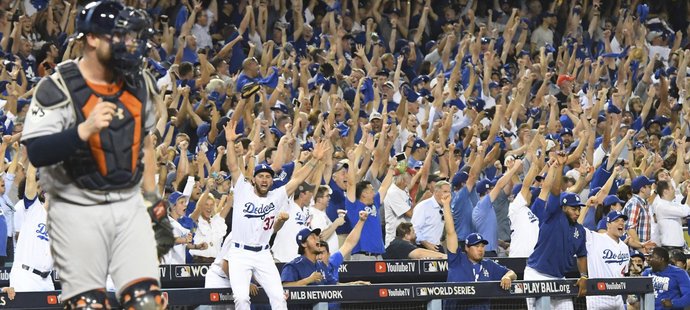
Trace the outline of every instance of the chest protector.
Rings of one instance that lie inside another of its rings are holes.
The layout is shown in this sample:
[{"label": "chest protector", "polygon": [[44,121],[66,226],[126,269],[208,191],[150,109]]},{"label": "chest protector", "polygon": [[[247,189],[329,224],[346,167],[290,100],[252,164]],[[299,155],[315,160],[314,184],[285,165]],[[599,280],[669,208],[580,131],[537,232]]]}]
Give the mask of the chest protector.
[{"label": "chest protector", "polygon": [[116,112],[108,128],[104,128],[97,134],[92,135],[71,157],[63,162],[63,166],[78,187],[91,190],[99,190],[103,191],[124,189],[137,185],[142,178],[143,166],[141,159],[143,155],[143,144],[145,132],[145,111],[148,93],[148,89],[143,77],[139,77],[136,81],[125,83],[118,91],[113,94],[106,95],[95,92],[87,83],[74,62],[67,62],[58,66],[58,70],[69,92],[75,112],[77,125],[85,121],[95,106],[101,100],[117,104]]}]

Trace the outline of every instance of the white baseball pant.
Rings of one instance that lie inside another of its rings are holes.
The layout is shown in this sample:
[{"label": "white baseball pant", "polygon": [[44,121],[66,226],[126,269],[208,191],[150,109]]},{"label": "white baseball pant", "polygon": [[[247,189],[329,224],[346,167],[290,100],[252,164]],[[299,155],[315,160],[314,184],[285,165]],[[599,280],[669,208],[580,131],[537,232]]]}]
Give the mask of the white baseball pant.
[{"label": "white baseball pant", "polygon": [[[524,280],[528,281],[549,280],[561,280],[565,278],[558,278],[545,274],[539,272],[527,266],[526,265],[524,273]],[[550,297],[550,309],[559,310],[573,310],[574,308],[573,303],[571,298],[558,298]],[[529,310],[547,310],[545,309],[538,309],[536,306],[536,298],[527,298],[527,305]]]},{"label": "white baseball pant", "polygon": [[21,264],[15,262],[12,267],[10,273],[10,286],[14,288],[16,292],[25,292],[48,291],[54,291],[55,289],[51,275],[45,278],[41,278],[40,276],[21,268]]},{"label": "white baseball pant", "polygon": [[285,298],[280,275],[278,271],[272,256],[268,249],[257,252],[233,247],[229,251],[229,273],[230,284],[233,289],[234,299],[236,309],[241,310],[250,310],[250,297],[249,292],[250,282],[253,275],[267,294],[272,309],[287,309],[287,304]]}]

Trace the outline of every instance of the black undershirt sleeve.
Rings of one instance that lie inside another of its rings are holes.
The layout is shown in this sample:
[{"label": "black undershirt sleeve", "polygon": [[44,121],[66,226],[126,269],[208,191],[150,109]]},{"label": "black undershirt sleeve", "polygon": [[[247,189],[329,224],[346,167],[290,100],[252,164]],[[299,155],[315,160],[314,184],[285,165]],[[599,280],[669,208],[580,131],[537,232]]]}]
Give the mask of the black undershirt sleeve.
[{"label": "black undershirt sleeve", "polygon": [[69,158],[81,146],[85,143],[80,139],[76,126],[61,132],[27,140],[22,143],[26,144],[28,157],[32,165],[36,167],[41,167],[56,164]]}]

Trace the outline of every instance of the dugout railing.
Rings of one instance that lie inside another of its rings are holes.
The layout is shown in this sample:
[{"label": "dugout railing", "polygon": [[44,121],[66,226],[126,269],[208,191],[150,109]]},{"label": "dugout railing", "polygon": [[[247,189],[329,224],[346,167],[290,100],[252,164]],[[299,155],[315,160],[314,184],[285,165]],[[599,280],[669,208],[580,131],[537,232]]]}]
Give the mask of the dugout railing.
[{"label": "dugout railing", "polygon": [[[359,286],[351,285],[339,285],[292,287],[285,289],[288,305],[299,305],[303,307],[322,310],[328,309],[328,303],[368,303],[372,304],[406,302],[424,302],[427,309],[441,309],[443,299],[457,299],[473,301],[482,300],[517,299],[536,296],[538,309],[549,309],[550,297],[577,297],[578,289],[575,285],[576,279],[565,280],[539,281],[513,281],[510,291],[499,288],[499,282],[441,283],[376,284]],[[590,279],[587,283],[587,296],[602,295],[637,295],[640,299],[641,309],[654,309],[654,292],[651,278],[647,277],[630,278]],[[164,292],[171,308],[190,309],[200,305],[222,306],[233,304],[232,291],[229,289],[217,289],[189,288],[187,289],[165,289]],[[0,308],[25,309],[60,309],[60,300],[59,291],[44,292],[18,293],[13,301],[4,294],[0,294]],[[263,304],[268,302],[266,295],[261,290],[257,296],[252,297],[252,303]],[[111,304],[117,304],[111,292]]]}]

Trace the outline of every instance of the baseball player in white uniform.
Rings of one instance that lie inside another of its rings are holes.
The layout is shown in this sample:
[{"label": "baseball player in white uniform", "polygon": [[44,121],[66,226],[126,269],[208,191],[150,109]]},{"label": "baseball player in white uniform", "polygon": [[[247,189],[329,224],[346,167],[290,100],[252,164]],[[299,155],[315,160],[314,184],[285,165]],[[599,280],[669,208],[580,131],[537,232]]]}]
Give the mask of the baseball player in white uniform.
[{"label": "baseball player in white uniform", "polygon": [[250,310],[249,284],[253,274],[268,295],[272,309],[287,309],[280,276],[269,250],[269,241],[274,231],[274,226],[278,220],[286,220],[287,214],[282,210],[286,208],[288,197],[294,193],[297,188],[315,169],[319,164],[323,165],[322,159],[329,146],[324,142],[319,143],[314,149],[311,160],[293,174],[292,180],[284,186],[269,192],[275,173],[268,164],[262,163],[254,168],[253,179],[246,178],[238,164],[235,148],[236,139],[240,136],[236,132],[237,123],[233,121],[225,127],[225,135],[228,142],[227,151],[227,164],[232,176],[232,182],[234,186],[234,199],[231,247],[228,252],[229,276],[231,286],[233,290],[235,306],[238,310]]},{"label": "baseball player in white uniform", "polygon": [[53,268],[53,261],[49,244],[50,238],[46,224],[48,202],[46,201],[45,205],[40,202],[37,195],[36,174],[36,168],[29,164],[27,171],[27,184],[25,188],[24,205],[29,206],[24,211],[24,220],[15,251],[15,259],[10,274],[10,286],[14,287],[16,292],[39,291],[51,291],[55,289],[52,279],[50,275]]},{"label": "baseball player in white uniform", "polygon": [[[607,216],[607,229],[605,233],[594,232],[586,229],[587,264],[590,277],[595,278],[614,278],[623,277],[627,271],[630,258],[628,247],[622,239],[625,234],[625,224],[628,218],[622,213],[618,211],[611,211]],[[615,296],[586,296],[587,309],[608,310],[621,310],[625,309],[625,305],[622,296],[619,295]]]},{"label": "baseball player in white uniform", "polygon": [[285,222],[282,227],[277,233],[272,248],[273,256],[277,261],[287,263],[299,257],[297,244],[293,242],[296,235],[304,228],[310,228],[312,215],[308,206],[313,195],[314,186],[305,182],[299,186],[295,193],[293,198],[288,202],[288,206],[285,211],[288,213],[289,217]]}]

